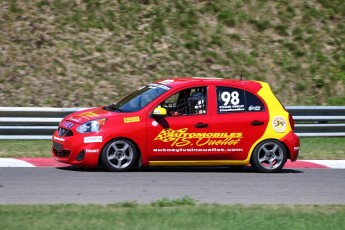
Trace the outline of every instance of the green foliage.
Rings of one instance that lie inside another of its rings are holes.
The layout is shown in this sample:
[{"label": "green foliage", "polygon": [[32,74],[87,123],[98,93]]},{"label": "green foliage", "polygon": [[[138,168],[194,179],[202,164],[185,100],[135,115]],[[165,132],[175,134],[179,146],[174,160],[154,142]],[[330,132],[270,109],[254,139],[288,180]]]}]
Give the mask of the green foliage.
[{"label": "green foliage", "polygon": [[327,103],[328,105],[332,106],[343,105],[345,100],[345,96],[341,95],[342,96],[335,96],[328,98]]},{"label": "green foliage", "polygon": [[315,87],[320,88],[322,88],[324,86],[325,82],[322,76],[318,75],[317,75],[313,77],[313,80]]},{"label": "green foliage", "polygon": [[317,0],[317,2],[321,3],[328,11],[330,13],[329,16],[331,16],[330,19],[334,19],[334,16],[338,14],[344,17],[345,15],[345,5],[343,0]]},{"label": "green foliage", "polygon": [[17,0],[13,0],[12,2],[11,0],[9,11],[14,14],[19,14],[23,13],[23,9],[19,6],[18,7]]},{"label": "green foliage", "polygon": [[[303,105],[313,103],[320,105],[334,104],[343,105],[345,90],[345,63],[344,59],[345,47],[345,2],[341,0],[284,1],[251,1],[247,0],[229,1],[222,0],[206,1],[189,1],[185,0],[169,1],[147,0],[123,1],[106,0],[102,1],[84,0],[77,1],[63,0],[35,0],[31,1],[3,0],[0,4],[0,41],[2,45],[0,52],[0,98],[3,106],[22,106],[87,107],[113,103],[126,94],[153,80],[178,76],[222,77],[231,78],[243,73],[249,79],[268,81],[284,104],[295,105]],[[311,85],[309,87],[300,82],[301,75]],[[324,91],[315,95],[315,89]],[[296,91],[284,90],[288,88]]]},{"label": "green foliage", "polygon": [[108,205],[109,207],[116,208],[135,208],[139,207],[139,204],[137,202],[133,201],[130,201],[126,202],[122,202]]},{"label": "green foliage", "polygon": [[260,32],[262,32],[266,30],[271,27],[271,23],[269,21],[265,20],[257,20],[253,19],[249,21],[256,27],[256,29]]},{"label": "green foliage", "polygon": [[222,22],[226,25],[232,27],[234,27],[236,24],[235,14],[231,9],[227,8],[220,11],[217,16],[217,19]]},{"label": "green foliage", "polygon": [[288,28],[289,27],[285,24],[279,24],[281,25],[276,25],[274,28],[276,32],[280,35],[285,36],[289,35],[287,30]]},{"label": "green foliage", "polygon": [[192,198],[188,197],[182,197],[184,198],[176,199],[171,199],[165,198],[152,202],[151,205],[155,207],[168,207],[185,206],[192,206],[196,205],[197,201]]}]

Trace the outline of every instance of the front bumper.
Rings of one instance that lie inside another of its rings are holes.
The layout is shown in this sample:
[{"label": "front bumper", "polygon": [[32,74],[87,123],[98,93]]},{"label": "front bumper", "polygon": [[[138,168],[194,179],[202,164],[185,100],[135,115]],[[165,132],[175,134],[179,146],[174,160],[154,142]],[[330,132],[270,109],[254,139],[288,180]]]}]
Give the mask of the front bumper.
[{"label": "front bumper", "polygon": [[[103,146],[103,142],[89,142],[84,140],[98,140],[92,136],[78,135],[68,136],[60,136],[57,130],[52,137],[52,155],[55,160],[64,163],[85,167],[98,167],[98,160]],[[99,135],[95,137],[100,137]]]}]

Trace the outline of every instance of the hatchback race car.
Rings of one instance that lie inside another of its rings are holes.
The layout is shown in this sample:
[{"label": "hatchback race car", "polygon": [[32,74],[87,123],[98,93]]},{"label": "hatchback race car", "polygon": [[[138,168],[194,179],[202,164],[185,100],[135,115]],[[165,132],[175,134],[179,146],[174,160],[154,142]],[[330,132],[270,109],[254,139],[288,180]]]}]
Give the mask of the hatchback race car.
[{"label": "hatchback race car", "polygon": [[298,157],[300,146],[299,139],[294,132],[294,122],[292,118],[272,92],[268,84],[263,82],[257,81],[234,79],[194,78],[180,77],[150,83],[138,89],[114,104],[106,106],[79,111],[66,116],[60,123],[58,128],[52,136],[52,155],[56,161],[84,167],[94,167],[103,166],[106,171],[128,171],[135,167],[152,166],[245,166],[250,165],[259,172],[276,172],[281,170],[287,160],[296,161]]}]

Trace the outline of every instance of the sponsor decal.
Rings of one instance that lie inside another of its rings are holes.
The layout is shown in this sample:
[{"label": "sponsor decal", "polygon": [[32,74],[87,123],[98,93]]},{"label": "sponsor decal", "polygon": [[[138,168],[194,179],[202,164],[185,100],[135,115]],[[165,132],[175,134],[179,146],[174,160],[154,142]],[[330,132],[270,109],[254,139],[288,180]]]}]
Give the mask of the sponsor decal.
[{"label": "sponsor decal", "polygon": [[164,85],[154,83],[150,83],[149,85],[148,83],[149,88],[155,89],[156,88],[160,88],[164,90],[168,90],[167,91],[171,89],[171,87]]},{"label": "sponsor decal", "polygon": [[280,116],[275,116],[277,117],[274,117],[272,124],[273,127],[276,132],[285,132],[286,128],[286,122],[284,118]]},{"label": "sponsor decal", "polygon": [[53,135],[53,139],[56,140],[63,142],[65,141],[65,139],[60,137],[54,136]]},{"label": "sponsor decal", "polygon": [[189,128],[184,128],[178,130],[168,129],[164,129],[158,134],[154,140],[157,141],[167,142],[171,142],[171,147],[196,146],[200,147],[203,146],[224,146],[235,145],[239,144],[243,136],[243,132],[235,132],[229,133],[225,132],[221,133],[210,133],[212,132],[204,133],[193,133],[187,132]]},{"label": "sponsor decal", "polygon": [[159,83],[164,85],[166,84],[169,84],[175,81],[171,79],[168,79],[160,82]]},{"label": "sponsor decal", "polygon": [[73,122],[67,121],[62,121],[60,124],[60,126],[65,128],[69,129],[75,124]]},{"label": "sponsor decal", "polygon": [[261,106],[255,106],[251,105],[248,107],[248,111],[260,111],[261,110]]},{"label": "sponsor decal", "polygon": [[98,149],[88,149],[84,151],[86,152],[84,153],[99,153],[100,150]]},{"label": "sponsor decal", "polygon": [[219,112],[223,113],[224,112],[228,112],[243,111],[245,110],[244,105],[228,105],[226,106],[219,106]]},{"label": "sponsor decal", "polygon": [[232,92],[227,91],[223,91],[220,96],[220,98],[222,103],[218,103],[218,110],[220,113],[231,112],[240,111],[244,111],[245,109],[245,107],[243,101],[241,101],[241,96],[240,92],[236,91],[230,91]]},{"label": "sponsor decal", "polygon": [[138,116],[134,116],[136,117],[132,117],[124,118],[124,123],[127,123],[140,122],[140,117]]},{"label": "sponsor decal", "polygon": [[214,148],[201,148],[203,149],[197,148],[174,148],[168,149],[170,148],[153,149],[154,152],[177,152],[175,153],[184,152],[243,152],[243,149],[241,148],[218,148],[212,147]]},{"label": "sponsor decal", "polygon": [[[83,118],[84,118],[88,120],[90,120],[94,118],[99,116],[100,115],[93,112],[85,112],[74,116],[74,118],[80,118],[78,117]],[[73,117],[72,119],[74,120]]]},{"label": "sponsor decal", "polygon": [[73,118],[69,118],[67,119],[75,122],[78,123],[80,121],[77,119]]},{"label": "sponsor decal", "polygon": [[156,127],[157,125],[158,127],[158,122],[156,121],[152,121],[152,126]]},{"label": "sponsor decal", "polygon": [[300,149],[300,147],[294,147],[294,151],[299,151]]},{"label": "sponsor decal", "polygon": [[84,143],[93,143],[102,142],[102,136],[92,136],[88,137],[84,137]]}]

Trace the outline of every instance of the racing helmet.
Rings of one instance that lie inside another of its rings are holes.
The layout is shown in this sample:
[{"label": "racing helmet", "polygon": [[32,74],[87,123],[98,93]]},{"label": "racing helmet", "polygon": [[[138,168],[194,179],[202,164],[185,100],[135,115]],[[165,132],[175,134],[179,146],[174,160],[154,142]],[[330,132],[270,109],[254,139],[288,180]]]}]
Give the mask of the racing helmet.
[{"label": "racing helmet", "polygon": [[205,113],[205,96],[203,92],[194,92],[188,99],[188,101],[193,112],[194,113]]}]

